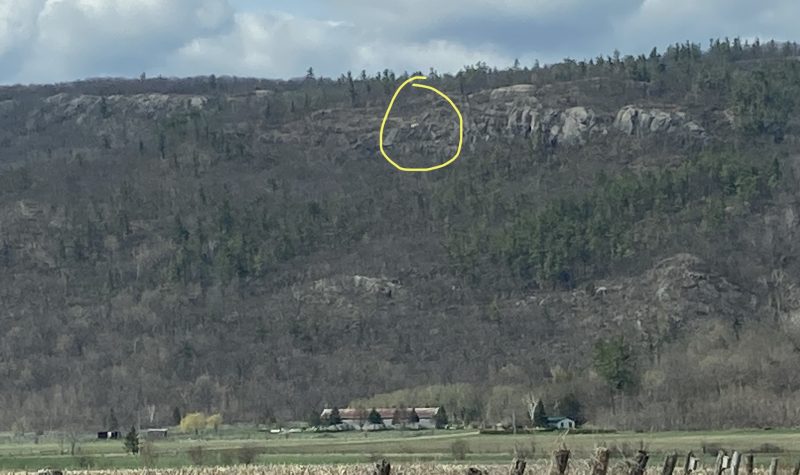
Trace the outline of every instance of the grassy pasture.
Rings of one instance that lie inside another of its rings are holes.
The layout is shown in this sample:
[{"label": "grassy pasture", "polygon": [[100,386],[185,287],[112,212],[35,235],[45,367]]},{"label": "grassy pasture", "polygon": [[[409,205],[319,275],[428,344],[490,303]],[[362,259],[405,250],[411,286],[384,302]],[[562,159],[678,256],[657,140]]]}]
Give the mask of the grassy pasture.
[{"label": "grassy pasture", "polygon": [[[124,453],[122,441],[97,441],[88,435],[78,441],[75,455],[69,455],[70,442],[58,434],[45,434],[36,443],[29,437],[17,437],[0,433],[0,471],[32,470],[44,467],[62,468],[133,469],[147,466],[157,468],[176,468],[190,466],[229,466],[239,463],[242,449],[251,451],[254,464],[294,464],[327,465],[364,464],[385,456],[395,463],[478,464],[508,464],[515,454],[523,454],[529,459],[544,462],[552,451],[563,444],[572,450],[572,460],[579,461],[589,458],[595,447],[602,445],[612,449],[612,462],[624,460],[642,446],[651,454],[651,463],[660,464],[665,454],[674,451],[683,454],[691,450],[708,464],[719,448],[755,453],[757,463],[766,464],[772,456],[780,457],[786,465],[800,458],[800,430],[740,430],[709,432],[687,432],[588,434],[543,433],[532,435],[484,435],[474,431],[432,431],[410,432],[390,431],[365,435],[361,433],[324,434],[306,433],[276,435],[239,428],[227,428],[218,434],[207,434],[201,438],[177,433],[167,439],[153,442],[148,456],[135,457]],[[465,441],[468,451],[465,461],[455,459],[451,448],[457,440]]]}]

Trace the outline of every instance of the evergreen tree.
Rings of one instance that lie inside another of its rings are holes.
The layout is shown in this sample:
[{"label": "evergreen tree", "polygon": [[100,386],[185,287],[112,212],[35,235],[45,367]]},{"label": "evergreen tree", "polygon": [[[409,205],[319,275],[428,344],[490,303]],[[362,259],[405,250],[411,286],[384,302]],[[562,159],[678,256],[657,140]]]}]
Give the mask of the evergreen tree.
[{"label": "evergreen tree", "polygon": [[625,391],[631,389],[635,386],[634,369],[634,360],[631,347],[625,342],[623,336],[616,339],[604,340],[599,340],[595,346],[594,355],[594,369],[607,383],[613,392],[618,392]]},{"label": "evergreen tree", "polygon": [[351,101],[351,105],[355,106],[357,97],[357,94],[352,74],[349,70],[346,75],[346,79],[348,84],[348,90]]},{"label": "evergreen tree", "polygon": [[579,426],[586,422],[583,412],[582,405],[574,393],[570,393],[557,400],[555,408],[558,415],[572,419]]},{"label": "evergreen tree", "polygon": [[339,407],[334,407],[331,412],[331,413],[329,417],[329,425],[337,425],[342,423],[340,412],[338,408]]},{"label": "evergreen tree", "polygon": [[419,423],[419,417],[414,408],[412,408],[411,411],[408,416],[408,422],[412,424]]},{"label": "evergreen tree", "polygon": [[440,429],[445,427],[448,423],[448,417],[446,411],[444,407],[440,407],[438,412],[435,415],[434,420],[436,428]]},{"label": "evergreen tree", "polygon": [[100,112],[102,117],[104,118],[108,118],[109,116],[109,112],[106,98],[104,95],[101,99],[100,106]]},{"label": "evergreen tree", "polygon": [[532,422],[535,427],[547,427],[547,416],[543,401],[540,398],[535,404],[533,412],[533,418]]},{"label": "evergreen tree", "polygon": [[368,416],[368,422],[371,424],[383,424],[383,420],[381,416],[374,407],[370,412]]},{"label": "evergreen tree", "polygon": [[173,424],[177,426],[181,424],[182,416],[179,408],[176,405],[173,410],[172,416]]},{"label": "evergreen tree", "polygon": [[134,425],[126,435],[124,441],[124,445],[126,452],[135,455],[139,454],[139,436]]},{"label": "evergreen tree", "polygon": [[186,243],[190,239],[190,234],[188,230],[183,223],[179,215],[176,214],[174,218],[174,229],[173,233],[175,241],[180,244]]},{"label": "evergreen tree", "polygon": [[323,424],[322,418],[320,416],[319,412],[316,410],[312,410],[309,414],[308,420],[307,421],[310,427],[315,427],[322,426]]}]

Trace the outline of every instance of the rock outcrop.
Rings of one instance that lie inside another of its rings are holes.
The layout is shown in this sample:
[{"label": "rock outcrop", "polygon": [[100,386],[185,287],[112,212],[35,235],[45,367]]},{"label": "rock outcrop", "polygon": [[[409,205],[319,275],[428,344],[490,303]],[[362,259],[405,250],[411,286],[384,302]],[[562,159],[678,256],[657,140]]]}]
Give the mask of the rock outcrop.
[{"label": "rock outcrop", "polygon": [[[272,91],[256,91],[249,95],[216,97],[170,94],[95,95],[60,93],[42,99],[39,107],[25,111],[27,118],[25,125],[28,131],[42,131],[48,127],[71,122],[88,137],[98,137],[111,149],[137,139],[131,130],[152,127],[153,121],[190,120],[197,112],[213,114],[222,109],[247,111],[248,122],[226,124],[224,133],[254,137],[261,142],[280,144],[310,144],[331,149],[349,149],[371,154],[376,152],[381,114],[379,105],[370,106],[357,115],[348,108],[333,108],[320,110],[288,120],[278,126],[270,126],[259,119],[269,115],[270,102],[279,100]],[[604,111],[585,106],[559,107],[558,102],[542,96],[545,92],[528,83],[471,93],[466,99],[457,100],[464,117],[464,139],[466,145],[500,139],[524,138],[539,144],[561,147],[575,147],[589,144],[595,138],[614,132],[637,138],[679,133],[691,139],[704,139],[707,133],[702,126],[689,118],[685,112],[628,105],[617,111]],[[412,101],[430,101],[424,107],[416,103],[405,104],[406,110],[425,109],[424,113],[411,120],[398,113],[389,118],[383,143],[403,152],[442,153],[442,149],[450,149],[458,140],[458,128],[453,125],[453,111],[441,99],[428,97]],[[7,100],[0,102],[0,116],[12,114],[20,108],[18,103]],[[107,118],[125,116],[125,125]]]},{"label": "rock outcrop", "polygon": [[469,139],[473,144],[479,140],[486,141],[501,137],[523,137],[555,145],[583,145],[592,132],[602,132],[597,126],[597,115],[593,110],[585,107],[574,107],[561,110],[544,106],[535,95],[536,89],[531,85],[515,85],[474,94],[470,96],[470,104],[467,110],[467,121],[466,128],[469,133]]},{"label": "rock outcrop", "polygon": [[613,124],[614,128],[626,135],[641,137],[656,134],[673,133],[681,130],[693,136],[700,138],[705,137],[705,130],[697,123],[688,119],[685,112],[672,112],[659,109],[644,109],[629,105],[619,110]]},{"label": "rock outcrop", "polygon": [[705,129],[697,123],[689,119],[685,112],[653,108],[647,109],[630,105],[624,107],[613,115],[600,113],[588,107],[578,106],[562,109],[547,107],[535,96],[536,88],[530,85],[516,85],[477,93],[471,95],[467,112],[467,127],[470,141],[489,140],[499,137],[525,137],[555,146],[578,146],[586,144],[593,135],[606,136],[611,129],[639,138],[681,132],[693,138],[706,138]]},{"label": "rock outcrop", "polygon": [[594,127],[596,123],[595,119],[595,115],[592,110],[581,107],[574,107],[564,111],[559,118],[559,122],[564,121],[560,129],[557,138],[557,143],[568,145],[576,145],[584,143],[585,138]]},{"label": "rock outcrop", "polygon": [[0,102],[0,116],[9,114],[14,111],[18,104],[16,100],[4,100]]}]

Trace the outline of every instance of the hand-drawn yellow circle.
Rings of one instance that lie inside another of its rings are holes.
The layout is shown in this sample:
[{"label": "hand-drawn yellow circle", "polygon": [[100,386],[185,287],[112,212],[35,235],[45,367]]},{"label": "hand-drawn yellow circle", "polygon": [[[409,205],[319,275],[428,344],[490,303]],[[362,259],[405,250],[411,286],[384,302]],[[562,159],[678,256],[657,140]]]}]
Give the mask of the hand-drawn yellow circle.
[{"label": "hand-drawn yellow circle", "polygon": [[463,119],[461,112],[451,99],[445,94],[439,90],[431,86],[423,84],[411,84],[414,87],[431,90],[446,100],[449,105],[453,108],[457,115],[459,120],[459,141],[456,153],[447,161],[438,165],[426,168],[410,168],[401,166],[389,157],[384,148],[383,142],[384,136],[384,129],[389,116],[395,101],[402,89],[410,83],[417,80],[424,80],[428,78],[424,76],[413,76],[401,84],[394,94],[385,113],[380,127],[379,144],[380,151],[383,157],[392,165],[400,171],[409,172],[428,172],[443,168],[454,162],[460,155],[463,143],[463,134],[464,130]]}]

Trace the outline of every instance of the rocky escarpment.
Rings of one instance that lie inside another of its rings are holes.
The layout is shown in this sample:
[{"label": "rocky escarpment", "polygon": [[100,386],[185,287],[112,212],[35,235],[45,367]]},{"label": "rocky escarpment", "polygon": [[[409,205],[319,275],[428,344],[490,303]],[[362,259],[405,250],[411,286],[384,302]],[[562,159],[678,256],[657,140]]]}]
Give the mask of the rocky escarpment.
[{"label": "rocky escarpment", "polygon": [[626,278],[600,280],[590,287],[566,292],[543,292],[518,302],[516,306],[529,306],[544,307],[554,314],[572,322],[575,328],[584,328],[590,331],[612,328],[636,328],[642,337],[656,339],[673,336],[678,332],[711,317],[731,322],[741,321],[743,309],[751,317],[766,315],[771,311],[767,302],[759,300],[755,294],[734,284],[694,254],[680,253],[661,260],[639,275]]},{"label": "rocky escarpment", "polygon": [[[522,138],[536,143],[557,147],[572,147],[586,145],[599,138],[614,135],[639,139],[647,139],[653,137],[677,138],[702,141],[708,137],[705,129],[685,112],[671,108],[649,108],[627,105],[619,109],[603,110],[578,105],[570,107],[558,108],[546,105],[537,95],[539,91],[532,85],[523,84],[484,91],[470,95],[461,107],[464,113],[465,143],[472,144],[500,139]],[[442,123],[453,121],[452,112],[443,109],[435,112],[425,112],[419,119],[405,123],[396,123],[394,128],[388,126],[387,143],[412,143],[417,146],[422,143],[428,146],[453,142],[455,135],[452,129],[438,127]],[[369,140],[378,138],[370,135]],[[369,135],[370,131],[366,129],[364,133]]]},{"label": "rocky escarpment", "polygon": [[[107,148],[117,148],[138,138],[142,128],[155,129],[174,120],[195,120],[199,123],[213,115],[235,112],[240,121],[225,121],[223,131],[267,143],[289,143],[319,146],[329,149],[341,148],[373,153],[377,150],[379,126],[385,104],[373,104],[361,109],[343,108],[323,109],[288,117],[281,125],[269,125],[266,120],[275,101],[272,91],[256,91],[248,95],[222,96],[148,94],[98,96],[61,93],[43,99],[32,109],[9,100],[0,103],[0,122],[23,115],[26,132],[42,131],[55,126],[72,125],[81,133],[101,139]],[[492,140],[519,138],[554,147],[575,147],[589,144],[601,137],[612,135],[642,139],[653,137],[679,137],[702,141],[708,136],[703,126],[685,112],[672,107],[664,108],[629,105],[604,110],[578,105],[560,108],[545,104],[543,92],[529,83],[481,91],[456,100],[464,116],[465,142],[468,146]],[[393,116],[386,127],[385,145],[405,150],[429,150],[450,146],[458,140],[452,110],[437,98],[414,98],[405,106],[420,113],[413,116]],[[17,139],[9,128],[8,136],[1,138],[7,143]],[[126,120],[107,120],[122,116]]]},{"label": "rocky escarpment", "polygon": [[558,109],[544,106],[536,95],[536,89],[530,85],[516,85],[476,94],[471,97],[471,129],[474,133],[473,140],[489,140],[498,136],[513,136],[533,137],[551,145],[582,145],[595,136],[604,136],[610,133],[620,133],[641,138],[656,135],[687,133],[696,138],[705,138],[705,129],[690,118],[686,112],[653,108],[645,108],[627,105],[618,110],[600,111],[581,106]]},{"label": "rocky escarpment", "polygon": [[689,119],[685,112],[656,109],[647,109],[629,105],[622,108],[617,114],[613,124],[614,128],[627,135],[640,137],[659,134],[674,133],[682,131],[698,138],[706,138],[705,129],[694,121]]},{"label": "rocky escarpment", "polygon": [[606,130],[599,126],[602,121],[592,109],[578,106],[560,110],[543,106],[536,96],[536,88],[531,85],[515,85],[476,94],[470,97],[470,117],[468,129],[472,133],[471,141],[490,140],[497,137],[524,137],[554,145],[582,145],[594,134],[606,134]]}]

